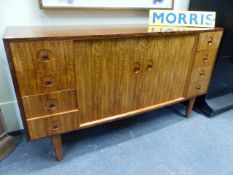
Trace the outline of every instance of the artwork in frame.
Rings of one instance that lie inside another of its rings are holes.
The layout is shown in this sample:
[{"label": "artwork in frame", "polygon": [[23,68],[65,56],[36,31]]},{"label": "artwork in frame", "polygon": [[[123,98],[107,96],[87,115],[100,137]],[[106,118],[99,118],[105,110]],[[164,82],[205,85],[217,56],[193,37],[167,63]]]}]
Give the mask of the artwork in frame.
[{"label": "artwork in frame", "polygon": [[39,0],[41,9],[46,9],[55,8],[53,9],[60,8],[104,8],[123,9],[127,8],[138,9],[173,9],[175,0]]}]

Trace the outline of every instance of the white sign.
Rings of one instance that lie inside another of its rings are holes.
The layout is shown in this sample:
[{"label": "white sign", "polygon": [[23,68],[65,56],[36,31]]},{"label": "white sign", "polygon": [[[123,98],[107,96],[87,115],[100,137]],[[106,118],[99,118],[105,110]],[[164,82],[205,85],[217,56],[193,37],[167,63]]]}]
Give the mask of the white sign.
[{"label": "white sign", "polygon": [[149,25],[169,26],[181,26],[200,27],[215,27],[216,12],[212,12],[192,11],[183,11],[163,10],[150,10],[149,19]]},{"label": "white sign", "polygon": [[172,9],[173,7],[174,0],[40,0],[42,8],[149,8],[155,8]]}]

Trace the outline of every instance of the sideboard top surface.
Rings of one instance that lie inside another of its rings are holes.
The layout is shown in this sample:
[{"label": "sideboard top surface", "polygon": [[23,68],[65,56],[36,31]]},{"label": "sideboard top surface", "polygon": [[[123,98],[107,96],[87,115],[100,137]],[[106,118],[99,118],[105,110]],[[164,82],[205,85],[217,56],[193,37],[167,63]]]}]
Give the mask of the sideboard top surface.
[{"label": "sideboard top surface", "polygon": [[[185,30],[181,28],[177,28],[173,31],[161,31],[150,32],[147,25],[121,25],[115,26],[110,26],[55,26],[21,27],[7,27],[4,36],[4,40],[29,40],[48,39],[52,40],[53,39],[73,39],[77,40],[86,39],[109,38],[133,37],[138,36],[162,36],[166,35],[187,34],[193,34],[201,32],[217,31],[224,30],[220,28],[197,28],[190,30]],[[167,27],[170,28],[172,27]]]}]

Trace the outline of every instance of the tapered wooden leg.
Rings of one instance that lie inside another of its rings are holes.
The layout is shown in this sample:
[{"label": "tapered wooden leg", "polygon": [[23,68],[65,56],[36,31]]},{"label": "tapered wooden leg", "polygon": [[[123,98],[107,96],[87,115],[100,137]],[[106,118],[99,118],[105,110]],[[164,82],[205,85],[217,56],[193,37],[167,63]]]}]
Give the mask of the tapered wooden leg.
[{"label": "tapered wooden leg", "polygon": [[196,98],[197,97],[194,97],[190,99],[188,103],[188,106],[187,107],[185,116],[188,118],[190,115],[192,111]]},{"label": "tapered wooden leg", "polygon": [[52,136],[51,138],[54,148],[56,159],[58,161],[62,160],[63,156],[62,149],[62,140],[61,135],[54,135],[56,136]]}]

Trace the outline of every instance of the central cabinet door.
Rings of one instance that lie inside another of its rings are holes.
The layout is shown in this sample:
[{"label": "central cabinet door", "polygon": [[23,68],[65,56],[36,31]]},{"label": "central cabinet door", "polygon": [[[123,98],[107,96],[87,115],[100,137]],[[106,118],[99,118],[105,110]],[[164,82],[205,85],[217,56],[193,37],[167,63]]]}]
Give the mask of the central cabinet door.
[{"label": "central cabinet door", "polygon": [[76,47],[75,52],[75,61],[77,84],[77,95],[79,107],[79,119],[81,124],[95,121],[136,110],[146,107],[155,105],[169,100],[173,100],[182,97],[187,78],[188,71],[191,65],[192,54],[195,38],[195,36],[181,36],[177,37],[153,37],[117,39],[78,41],[75,42]]}]

